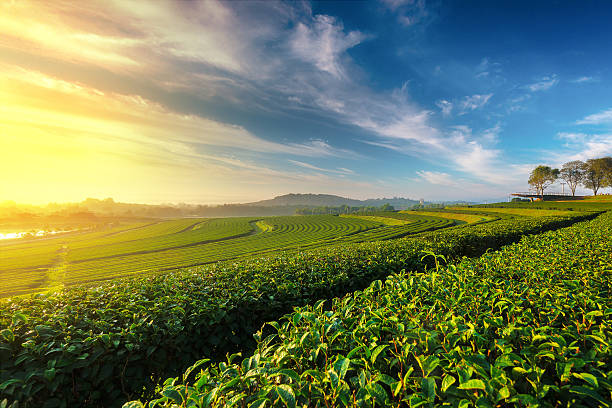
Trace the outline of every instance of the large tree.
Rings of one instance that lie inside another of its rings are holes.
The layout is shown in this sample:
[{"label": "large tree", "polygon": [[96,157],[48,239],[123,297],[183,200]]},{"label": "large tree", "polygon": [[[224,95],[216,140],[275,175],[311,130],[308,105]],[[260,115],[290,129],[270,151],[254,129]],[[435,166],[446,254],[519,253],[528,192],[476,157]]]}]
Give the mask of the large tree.
[{"label": "large tree", "polygon": [[573,196],[575,196],[575,191],[578,185],[583,181],[585,172],[584,170],[585,164],[584,162],[577,160],[571,161],[564,164],[563,165],[560,171],[560,178],[566,181],[571,190]]},{"label": "large tree", "polygon": [[593,191],[594,195],[597,195],[598,190],[601,188],[606,187],[611,180],[612,176],[612,157],[605,157],[603,158],[591,159],[587,160],[583,168],[584,172],[583,186]]},{"label": "large tree", "polygon": [[559,173],[559,169],[554,169],[548,166],[540,165],[533,170],[530,175],[528,182],[532,187],[536,189],[537,193],[543,198],[544,189],[554,183],[558,177]]}]

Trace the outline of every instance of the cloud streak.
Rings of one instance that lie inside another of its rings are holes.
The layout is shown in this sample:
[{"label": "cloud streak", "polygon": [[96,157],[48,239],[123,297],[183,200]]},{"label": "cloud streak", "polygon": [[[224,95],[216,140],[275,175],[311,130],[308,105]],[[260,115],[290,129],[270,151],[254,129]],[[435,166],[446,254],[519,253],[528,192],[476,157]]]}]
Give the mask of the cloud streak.
[{"label": "cloud streak", "polygon": [[534,83],[528,85],[525,87],[532,92],[536,92],[545,91],[550,89],[559,83],[559,79],[558,79],[557,75],[553,74],[554,75],[544,76],[538,81]]},{"label": "cloud streak", "polygon": [[596,125],[603,124],[612,123],[612,108],[598,113],[589,115],[584,118],[580,120],[576,121],[576,124],[583,125]]}]

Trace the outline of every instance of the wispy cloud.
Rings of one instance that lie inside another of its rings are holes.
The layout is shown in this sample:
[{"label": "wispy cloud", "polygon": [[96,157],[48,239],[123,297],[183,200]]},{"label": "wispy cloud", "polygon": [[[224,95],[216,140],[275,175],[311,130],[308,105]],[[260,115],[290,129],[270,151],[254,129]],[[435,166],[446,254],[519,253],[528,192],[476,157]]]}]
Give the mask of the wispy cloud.
[{"label": "wispy cloud", "polygon": [[320,172],[338,174],[343,175],[356,174],[352,170],[345,168],[328,169],[319,167],[305,162],[294,160],[287,160],[291,163],[297,166],[312,170],[318,171]]},{"label": "wispy cloud", "polygon": [[524,94],[513,98],[509,100],[507,111],[509,113],[517,112],[525,110],[525,102],[532,98],[532,94]]},{"label": "wispy cloud", "polygon": [[488,94],[475,94],[466,96],[459,100],[454,102],[444,99],[437,101],[436,105],[440,110],[443,116],[450,116],[452,112],[456,112],[458,116],[464,115],[472,111],[483,108],[489,101],[494,94],[490,93]]},{"label": "wispy cloud", "polygon": [[440,100],[436,102],[436,106],[438,106],[444,116],[448,116],[451,114],[453,107],[453,103],[450,102],[446,100]]},{"label": "wispy cloud", "polygon": [[404,26],[409,27],[421,22],[431,17],[431,15],[424,0],[381,0],[384,5],[392,12],[396,13],[398,22]]},{"label": "wispy cloud", "polygon": [[561,152],[550,152],[559,164],[572,160],[584,160],[612,155],[612,134],[593,134],[565,132],[559,132],[556,137],[565,141],[565,149]]},{"label": "wispy cloud", "polygon": [[325,15],[315,15],[312,24],[308,25],[300,22],[293,33],[290,43],[293,52],[300,58],[315,65],[320,70],[328,73],[337,78],[345,78],[341,58],[346,57],[345,52],[365,40],[368,36],[358,31],[344,32],[343,25],[333,17]]},{"label": "wispy cloud", "polygon": [[526,88],[533,92],[545,91],[553,87],[559,83],[559,80],[556,74],[551,75],[542,77],[541,79],[534,83],[527,85],[526,84]]},{"label": "wispy cloud", "polygon": [[591,76],[583,76],[575,79],[569,81],[569,82],[576,83],[587,83],[596,82],[599,80]]},{"label": "wispy cloud", "polygon": [[[253,185],[266,180],[269,186],[277,183],[298,186],[313,185],[314,181],[302,173],[276,168],[278,163],[256,159],[258,155],[275,155],[319,158],[324,157],[350,157],[355,154],[349,150],[335,149],[324,141],[315,139],[301,143],[278,143],[257,137],[244,128],[195,115],[186,115],[170,111],[161,105],[138,95],[127,95],[105,92],[85,85],[56,78],[43,73],[0,64],[0,99],[12,101],[0,111],[0,131],[3,135],[0,148],[8,157],[0,164],[6,188],[26,182],[53,198],[53,191],[74,195],[74,199],[82,199],[83,193],[95,196],[102,193],[119,197],[152,201],[155,193],[150,191],[148,198],[137,198],[132,192],[148,190],[147,181],[154,180],[169,193],[185,183],[176,180],[197,180],[202,185],[220,192],[227,191],[223,186],[229,184],[237,186],[250,179]],[[46,175],[31,180],[20,171],[25,161],[47,167]],[[329,170],[336,177],[351,175],[350,169]],[[46,107],[40,100],[62,101]],[[208,199],[200,195],[196,200],[201,202]],[[99,188],[96,194],[89,186]]]},{"label": "wispy cloud", "polygon": [[492,93],[488,94],[477,94],[469,96],[464,97],[462,101],[459,104],[461,110],[461,114],[463,114],[474,110],[479,109],[485,106],[493,95]]},{"label": "wispy cloud", "polygon": [[456,186],[458,183],[456,178],[447,173],[443,172],[429,171],[426,170],[416,171],[417,176],[421,178],[425,181],[431,184],[437,185],[448,186]]},{"label": "wispy cloud", "polygon": [[482,132],[482,138],[485,142],[490,143],[497,143],[499,140],[499,134],[501,133],[502,129],[501,124],[497,123],[496,125],[490,128],[486,129]]},{"label": "wispy cloud", "polygon": [[612,108],[598,113],[589,115],[584,118],[575,122],[577,124],[583,125],[588,124],[595,125],[599,124],[612,123]]},{"label": "wispy cloud", "polygon": [[566,132],[559,132],[558,134],[557,132],[557,137],[562,140],[564,140],[571,143],[580,142],[584,140],[588,137],[588,135],[584,133]]}]

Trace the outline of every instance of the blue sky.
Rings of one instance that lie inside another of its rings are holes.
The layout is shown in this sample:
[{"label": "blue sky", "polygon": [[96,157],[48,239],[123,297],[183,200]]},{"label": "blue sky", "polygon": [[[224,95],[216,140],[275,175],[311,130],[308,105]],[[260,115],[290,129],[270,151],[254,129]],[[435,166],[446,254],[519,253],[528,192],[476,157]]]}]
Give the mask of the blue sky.
[{"label": "blue sky", "polygon": [[[49,100],[66,100],[44,108],[53,112],[47,121],[24,119],[4,132],[21,161],[40,161],[57,170],[23,179],[13,167],[3,169],[8,187],[19,201],[42,201],[111,196],[123,201],[216,203],[250,201],[292,192],[330,193],[359,198],[398,196],[435,200],[504,198],[510,192],[527,190],[528,173],[540,163],[558,167],[566,161],[612,155],[612,25],[612,5],[608,2],[526,2],[383,0],[377,1],[254,2],[138,2],[36,3],[16,2],[2,6],[6,20],[0,33],[0,81],[28,84],[34,96],[43,87]],[[44,139],[53,155],[36,157],[28,147]],[[17,184],[45,192],[36,199],[17,193]],[[12,110],[25,114],[34,112],[32,97]],[[73,117],[57,129],[51,131],[49,121]],[[104,130],[90,121],[105,118]],[[83,157],[88,157],[69,166],[73,156]],[[35,129],[38,139],[28,139]]]}]

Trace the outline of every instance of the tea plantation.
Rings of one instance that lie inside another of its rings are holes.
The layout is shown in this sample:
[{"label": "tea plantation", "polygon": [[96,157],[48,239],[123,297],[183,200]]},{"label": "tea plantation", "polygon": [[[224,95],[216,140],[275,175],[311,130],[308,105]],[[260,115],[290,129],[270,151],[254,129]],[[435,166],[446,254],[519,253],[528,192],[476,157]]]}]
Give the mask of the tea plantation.
[{"label": "tea plantation", "polygon": [[0,241],[0,277],[4,285],[0,288],[0,297],[30,293],[90,282],[98,282],[133,275],[149,274],[184,267],[199,265],[282,250],[318,247],[340,242],[361,242],[393,238],[451,226],[463,221],[429,215],[386,213],[372,217],[341,217],[326,215],[253,218],[187,219],[169,220],[146,223],[132,223],[103,230],[69,234],[52,238],[22,242],[18,240]]},{"label": "tea plantation", "polygon": [[[203,406],[411,406],[491,407],[496,406],[611,406],[612,397],[612,279],[612,214],[606,214],[593,221],[581,223],[569,228],[528,237],[499,251],[422,273],[400,273],[374,282],[367,288],[328,303],[321,301],[312,306],[297,308],[278,322],[268,323],[274,333],[264,339],[258,332],[258,348],[244,359],[235,354],[226,362],[205,367],[205,361],[200,361],[186,371],[181,380],[168,379],[158,397],[145,404],[150,407]],[[144,406],[139,401],[123,405],[132,408]]]},{"label": "tea plantation", "polygon": [[[111,232],[91,232],[101,244],[92,246],[85,234],[68,239],[62,265],[52,265],[56,281],[70,287],[60,291],[9,298],[0,302],[0,406],[82,406],[119,407],[126,401],[140,399],[150,406],[305,406],[534,405],[602,405],[610,396],[610,331],[609,276],[612,259],[610,216],[603,207],[589,212],[550,208],[544,214],[464,209],[417,213],[383,213],[362,217],[309,216],[170,221],[174,232],[165,235],[152,231],[166,222],[115,227]],[[558,366],[525,350],[554,341],[573,359],[564,378],[557,380]],[[51,239],[34,247],[42,260],[55,244]],[[600,337],[608,345],[594,351],[588,336]],[[204,358],[191,373],[159,385]],[[266,321],[277,320],[297,307],[294,313],[263,327],[256,342],[253,336]],[[526,337],[554,336],[528,347]],[[0,275],[18,281],[18,274],[7,268]],[[222,363],[227,353],[243,352],[230,363]],[[16,245],[14,261],[27,249]],[[509,356],[505,367],[496,363],[500,356]],[[103,279],[93,287],[76,284]],[[25,292],[46,286],[22,287]],[[201,265],[178,270],[181,265]]]}]

